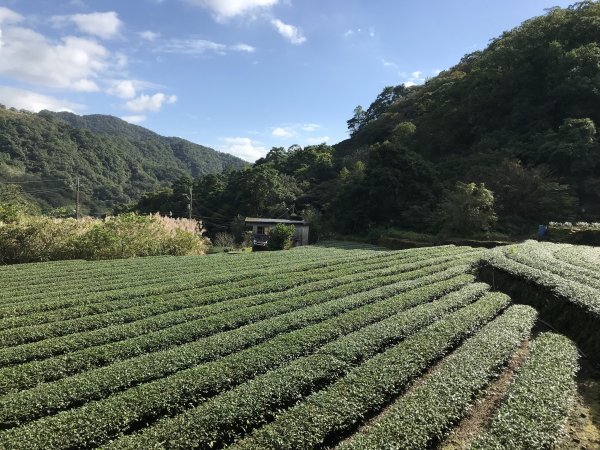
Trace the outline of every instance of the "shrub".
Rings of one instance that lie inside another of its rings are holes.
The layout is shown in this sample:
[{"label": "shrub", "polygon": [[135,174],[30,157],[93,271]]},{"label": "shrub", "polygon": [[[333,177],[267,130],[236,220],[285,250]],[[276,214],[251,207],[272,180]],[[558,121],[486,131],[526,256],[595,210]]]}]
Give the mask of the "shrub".
[{"label": "shrub", "polygon": [[152,220],[152,216],[139,216],[132,213],[129,213],[109,218],[103,222],[96,223],[88,233],[79,241],[82,257],[89,259],[99,259],[122,258],[137,256],[147,256],[159,253],[161,233],[165,231],[157,221]]},{"label": "shrub", "polygon": [[235,243],[235,238],[232,234],[224,232],[221,232],[216,234],[213,242],[214,246],[219,247],[234,247],[236,242]]},{"label": "shrub", "polygon": [[268,248],[271,250],[282,250],[290,248],[292,245],[292,241],[291,239],[295,232],[295,228],[293,225],[277,224],[274,229],[270,232],[268,242]]},{"label": "shrub", "polygon": [[196,221],[185,219],[176,219],[154,215],[145,216],[128,213],[102,220],[93,218],[73,219],[54,219],[44,216],[22,216],[16,221],[9,223],[0,223],[0,263],[18,263],[70,259],[108,259],[158,255],[184,255],[204,253],[206,244],[200,233],[200,229]]},{"label": "shrub", "polygon": [[0,221],[5,222],[12,222],[17,221],[21,212],[20,208],[17,206],[5,203],[0,203]]},{"label": "shrub", "polygon": [[177,229],[172,233],[172,235],[164,239],[161,254],[165,254],[175,256],[179,256],[203,254],[206,248],[206,243],[204,239],[199,237],[200,236],[183,230]]}]

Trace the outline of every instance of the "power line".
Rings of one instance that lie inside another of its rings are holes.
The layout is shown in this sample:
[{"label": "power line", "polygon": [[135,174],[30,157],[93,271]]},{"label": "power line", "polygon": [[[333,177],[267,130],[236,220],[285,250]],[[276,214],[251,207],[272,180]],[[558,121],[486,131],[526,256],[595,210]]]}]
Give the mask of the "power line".
[{"label": "power line", "polygon": [[[75,191],[76,211],[76,215],[79,216],[80,204],[79,194],[81,185],[80,181],[80,177],[76,177],[75,182],[73,187],[73,180],[65,178],[61,179],[30,180],[28,181],[10,181],[0,180],[0,185],[24,185],[28,183],[34,183],[69,182],[69,185],[61,187],[35,188],[32,190],[23,190],[23,194],[38,194],[50,192],[65,191]],[[185,213],[189,219],[195,219],[219,228],[228,229],[229,227],[218,222],[224,221],[228,223],[229,219],[227,215],[213,210],[203,205],[199,208],[204,210],[210,214],[198,216],[192,214],[193,208],[193,189],[191,186],[189,193],[183,196],[188,200],[187,211],[170,211],[169,213],[183,216]]]},{"label": "power line", "polygon": [[40,180],[20,181],[4,181],[0,180],[0,184],[16,184],[37,183],[53,182],[60,181],[71,181],[68,179],[51,179],[47,180]]},{"label": "power line", "polygon": [[34,194],[48,192],[59,191],[68,190],[72,190],[72,188],[66,187],[63,187],[59,188],[54,188],[42,189],[30,191],[23,191],[23,193],[28,194]]},{"label": "power line", "polygon": [[209,208],[204,205],[201,205],[198,209],[202,211],[203,210],[205,210],[210,213],[214,215],[212,216],[220,216],[226,219],[228,218],[228,216],[222,213],[216,211]]}]

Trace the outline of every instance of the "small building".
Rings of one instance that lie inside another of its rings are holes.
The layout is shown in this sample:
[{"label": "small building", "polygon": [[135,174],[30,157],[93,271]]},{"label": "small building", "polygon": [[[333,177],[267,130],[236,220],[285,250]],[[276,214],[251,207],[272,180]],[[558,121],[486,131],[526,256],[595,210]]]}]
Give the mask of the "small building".
[{"label": "small building", "polygon": [[309,224],[302,220],[275,219],[267,218],[246,217],[245,222],[247,229],[252,229],[252,233],[254,237],[261,236],[268,236],[270,230],[274,228],[277,224],[294,225],[296,231],[293,237],[296,245],[308,245],[309,233]]}]

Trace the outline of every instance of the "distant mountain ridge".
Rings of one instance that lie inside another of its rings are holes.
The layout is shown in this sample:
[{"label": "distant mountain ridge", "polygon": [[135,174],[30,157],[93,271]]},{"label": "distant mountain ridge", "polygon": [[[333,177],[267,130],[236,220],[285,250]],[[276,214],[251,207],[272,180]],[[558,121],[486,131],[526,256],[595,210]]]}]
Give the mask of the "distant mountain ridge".
[{"label": "distant mountain ridge", "polygon": [[87,129],[95,133],[106,134],[114,133],[124,137],[135,139],[141,139],[157,137],[164,138],[164,137],[148,129],[138,125],[132,124],[115,116],[99,114],[83,115],[78,115],[67,111],[57,112],[43,110],[39,114],[48,115],[52,115],[65,121],[74,128]]},{"label": "distant mountain ridge", "polygon": [[[221,152],[209,147],[194,143],[178,137],[165,137],[138,125],[132,124],[114,116],[97,114],[80,116],[69,112],[59,112],[41,111],[40,114],[50,114],[60,118],[74,128],[88,130],[92,132],[108,136],[117,136],[136,141],[148,141],[157,140],[169,147],[173,152],[176,158],[189,168],[191,177],[197,178],[208,173],[219,173],[229,168],[241,168],[248,164],[239,158],[227,153]],[[213,161],[216,155],[217,160]]]},{"label": "distant mountain ridge", "polygon": [[45,209],[67,206],[71,208],[73,201],[73,185],[78,176],[81,181],[82,204],[85,212],[96,214],[110,211],[114,206],[136,200],[144,193],[166,187],[182,176],[196,177],[244,167],[247,163],[232,155],[176,137],[165,137],[145,128],[108,115],[90,115],[80,116],[72,113],[43,111],[37,114],[0,108],[0,182],[17,182]]}]

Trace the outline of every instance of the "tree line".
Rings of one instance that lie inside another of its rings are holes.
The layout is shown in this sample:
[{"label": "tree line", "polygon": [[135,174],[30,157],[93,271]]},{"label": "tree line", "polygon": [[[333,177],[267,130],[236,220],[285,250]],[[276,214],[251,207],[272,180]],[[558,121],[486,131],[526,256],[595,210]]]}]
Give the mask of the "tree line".
[{"label": "tree line", "polygon": [[395,228],[426,232],[471,235],[496,230],[510,234],[532,232],[537,224],[570,220],[598,221],[600,217],[600,146],[597,129],[600,111],[600,3],[584,1],[567,8],[553,8],[544,15],[532,19],[492,40],[486,49],[466,55],[457,64],[418,86],[387,86],[367,108],[357,107],[348,122],[349,138],[333,146],[323,145],[273,149],[251,167],[176,183],[171,189],[145,196],[136,206],[141,209],[180,208],[182,184],[192,184],[198,200],[194,214],[207,218],[207,226],[229,227],[237,215],[260,215],[278,217],[292,210],[320,216],[322,226],[333,232],[363,234],[378,228]]}]

